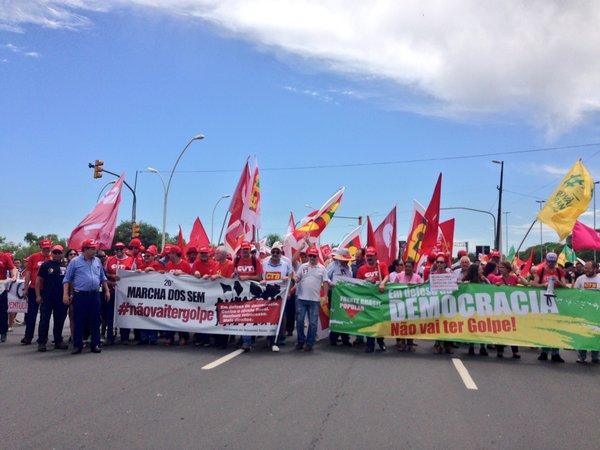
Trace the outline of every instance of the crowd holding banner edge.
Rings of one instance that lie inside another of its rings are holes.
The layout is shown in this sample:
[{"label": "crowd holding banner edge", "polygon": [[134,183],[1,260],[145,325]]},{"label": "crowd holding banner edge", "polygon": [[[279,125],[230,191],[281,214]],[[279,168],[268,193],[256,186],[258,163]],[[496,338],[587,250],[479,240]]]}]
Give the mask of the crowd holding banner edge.
[{"label": "crowd holding banner edge", "polygon": [[[119,284],[119,271],[156,272],[214,280],[222,278],[267,284],[271,281],[291,281],[286,306],[280,315],[279,332],[265,339],[267,346],[276,352],[296,330],[296,351],[312,352],[315,345],[323,300],[331,302],[331,292],[338,281],[352,278],[375,284],[382,293],[388,284],[417,285],[427,282],[432,274],[451,274],[457,283],[481,283],[493,285],[600,290],[600,277],[597,264],[593,261],[558,264],[558,255],[550,251],[538,266],[518,260],[509,261],[497,250],[473,259],[463,250],[452,260],[453,219],[450,225],[451,236],[445,236],[439,221],[441,173],[427,210],[416,210],[406,246],[399,254],[396,244],[395,209],[375,231],[369,223],[367,246],[360,245],[360,237],[352,233],[336,248],[318,245],[318,238],[339,207],[344,187],[318,209],[295,225],[292,219],[284,242],[275,242],[269,248],[255,240],[259,226],[260,190],[258,166],[252,171],[247,162],[229,207],[231,214],[224,244],[215,248],[206,242],[203,246],[165,244],[160,253],[156,244],[144,243],[136,237],[127,244],[118,241],[108,250],[106,242],[112,242],[120,195],[120,185],[108,192],[95,208],[104,208],[109,230],[100,241],[89,237],[81,239],[87,217],[73,232],[68,244],[77,243],[79,248],[65,249],[45,238],[39,241],[40,251],[29,256],[24,267],[9,253],[0,253],[0,281],[22,279],[27,302],[24,336],[20,343],[25,346],[32,344],[37,326],[37,351],[47,352],[50,318],[53,319],[53,345],[56,350],[71,350],[72,354],[80,354],[86,346],[94,354],[114,344],[158,345],[160,339],[166,345],[228,348],[235,344],[245,351],[251,351],[256,342],[254,337],[181,332],[172,331],[119,329],[115,328],[115,287]],[[591,195],[590,176],[579,160],[549,200],[547,206],[554,202],[553,211],[542,209],[538,218],[556,229],[562,239],[574,228],[577,218],[587,207]],[[329,331],[329,345],[364,346],[366,354],[388,350],[384,338],[356,336],[352,342],[350,335]],[[8,313],[7,294],[5,290],[0,296],[0,344],[5,342],[14,317]],[[537,360],[563,363],[559,348],[542,348]],[[435,340],[432,348],[434,352],[452,354],[458,346],[456,342]],[[415,352],[417,344],[412,339],[395,339],[397,351]],[[505,345],[480,345],[478,355],[488,356],[488,349],[493,348],[498,358],[503,358]],[[393,229],[392,244],[382,245],[382,236],[388,226]],[[64,340],[63,327],[68,315],[70,321],[70,339]],[[587,363],[587,350],[579,350],[577,363]],[[599,347],[591,352],[591,363],[599,363]],[[511,345],[512,359],[520,359],[519,347]],[[468,344],[468,355],[475,355],[477,342]]]}]

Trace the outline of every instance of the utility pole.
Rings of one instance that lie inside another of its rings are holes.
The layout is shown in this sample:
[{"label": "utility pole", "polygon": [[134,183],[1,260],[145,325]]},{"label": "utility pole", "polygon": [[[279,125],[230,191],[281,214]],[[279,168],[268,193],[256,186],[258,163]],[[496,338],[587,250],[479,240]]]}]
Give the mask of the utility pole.
[{"label": "utility pole", "polygon": [[[542,222],[540,219],[540,264],[543,260],[543,235]],[[539,205],[540,212],[542,210],[543,204],[544,202],[545,204],[545,200],[536,200],[536,201]]]},{"label": "utility pole", "polygon": [[498,187],[499,194],[498,195],[498,209],[496,217],[497,221],[495,241],[494,246],[495,244],[495,249],[501,252],[501,223],[502,205],[503,183],[503,173],[504,161],[493,160],[492,162],[501,166],[500,177],[500,183]]}]

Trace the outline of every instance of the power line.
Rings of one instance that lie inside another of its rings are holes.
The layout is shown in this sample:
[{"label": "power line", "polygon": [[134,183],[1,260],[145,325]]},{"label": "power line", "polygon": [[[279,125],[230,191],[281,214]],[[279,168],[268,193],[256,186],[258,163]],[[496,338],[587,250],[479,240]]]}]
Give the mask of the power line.
[{"label": "power line", "polygon": [[[537,148],[533,149],[508,151],[480,153],[481,154],[459,155],[455,155],[439,157],[373,162],[334,164],[311,165],[303,166],[293,166],[281,167],[261,168],[260,171],[281,171],[344,168],[390,165],[409,164],[424,162],[443,161],[472,159],[495,156],[512,155],[562,150],[593,147],[600,146],[600,141],[595,143],[581,144],[565,146]],[[215,169],[211,170],[187,170],[177,171],[174,173],[238,173],[239,169]],[[140,172],[145,173],[149,172],[145,170]],[[160,172],[170,172],[161,170]],[[599,151],[592,156],[600,152]]]}]

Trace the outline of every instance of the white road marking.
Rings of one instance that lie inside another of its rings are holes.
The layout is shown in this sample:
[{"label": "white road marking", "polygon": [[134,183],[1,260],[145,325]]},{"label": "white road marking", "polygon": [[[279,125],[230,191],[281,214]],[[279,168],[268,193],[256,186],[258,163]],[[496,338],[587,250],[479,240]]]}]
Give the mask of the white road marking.
[{"label": "white road marking", "polygon": [[226,355],[206,365],[201,368],[203,370],[209,370],[214,368],[220,365],[225,363],[241,354],[245,351],[241,349],[238,349],[229,354]]},{"label": "white road marking", "polygon": [[466,388],[472,390],[478,390],[477,386],[463,363],[461,359],[456,358],[452,358],[452,361]]}]

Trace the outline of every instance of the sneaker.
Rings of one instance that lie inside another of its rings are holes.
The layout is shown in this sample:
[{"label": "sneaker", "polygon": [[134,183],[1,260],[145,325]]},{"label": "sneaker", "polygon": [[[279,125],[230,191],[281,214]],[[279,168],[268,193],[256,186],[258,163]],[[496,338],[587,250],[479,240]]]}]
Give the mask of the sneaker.
[{"label": "sneaker", "polygon": [[380,343],[379,348],[381,352],[385,352],[387,349],[386,345],[385,344],[381,344]]},{"label": "sneaker", "polygon": [[576,361],[577,363],[582,364],[587,364],[587,361],[585,359],[579,358]]},{"label": "sneaker", "polygon": [[299,344],[296,344],[295,349],[298,351],[302,350],[304,346],[305,345],[301,343],[297,343]]},{"label": "sneaker", "polygon": [[553,356],[552,354],[551,360],[552,362],[563,363],[565,362],[559,354],[554,354]]},{"label": "sneaker", "polygon": [[5,342],[7,338],[6,334],[0,334],[0,342]]},{"label": "sneaker", "polygon": [[82,348],[78,347],[74,347],[74,348],[71,353],[72,355],[81,354],[82,352]]},{"label": "sneaker", "polygon": [[12,326],[8,328],[7,331],[8,332],[13,332],[14,331]]},{"label": "sneaker", "polygon": [[95,346],[93,347],[92,347],[90,351],[93,353],[101,353],[101,348],[99,346]]},{"label": "sneaker", "polygon": [[513,353],[512,358],[515,359],[521,359],[521,355],[517,353]]},{"label": "sneaker", "polygon": [[32,342],[32,340],[24,337],[20,342],[22,345],[30,345]]},{"label": "sneaker", "polygon": [[306,345],[304,348],[304,351],[307,352],[311,352],[313,349],[314,348],[310,345]]},{"label": "sneaker", "polygon": [[46,344],[40,344],[42,343],[38,344],[38,351],[41,352],[45,352],[47,351]]},{"label": "sneaker", "polygon": [[241,349],[245,352],[250,352],[251,350],[251,345],[247,344],[244,343],[241,347]]},{"label": "sneaker", "polygon": [[537,359],[540,361],[546,361],[548,360],[548,356],[547,352],[541,352]]},{"label": "sneaker", "polygon": [[68,349],[68,345],[63,342],[62,342],[55,344],[54,347],[55,350],[66,350]]},{"label": "sneaker", "polygon": [[279,346],[275,345],[274,344],[271,348],[272,351],[275,352],[279,352],[280,350]]}]

